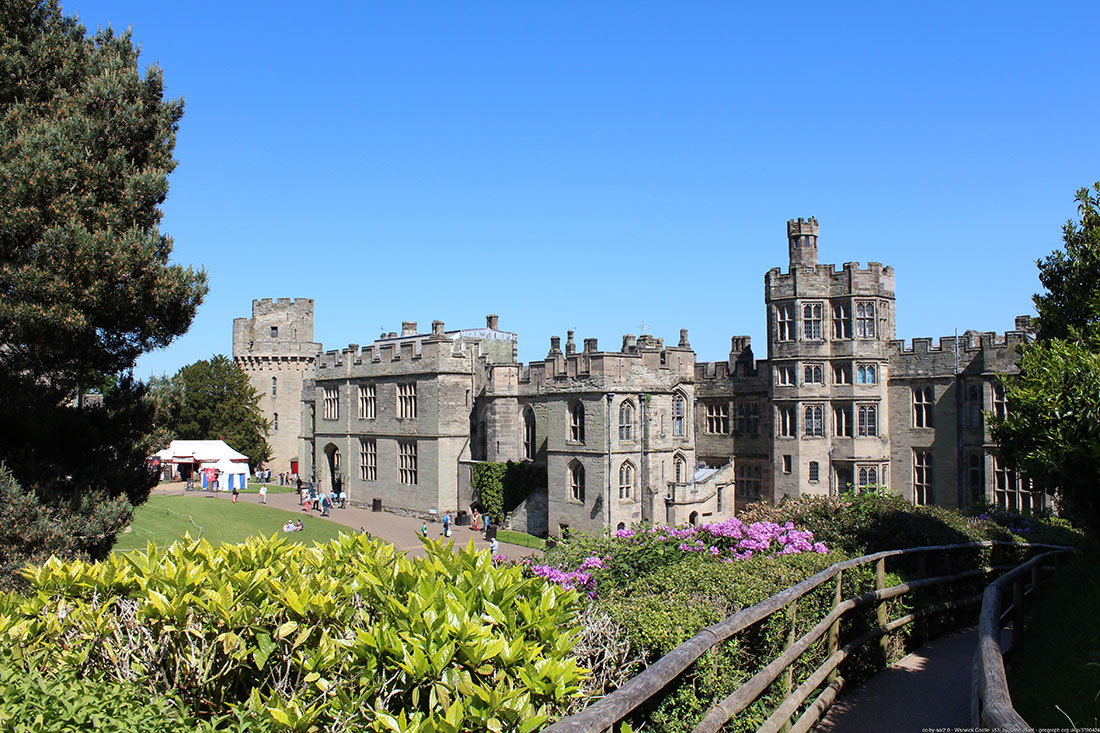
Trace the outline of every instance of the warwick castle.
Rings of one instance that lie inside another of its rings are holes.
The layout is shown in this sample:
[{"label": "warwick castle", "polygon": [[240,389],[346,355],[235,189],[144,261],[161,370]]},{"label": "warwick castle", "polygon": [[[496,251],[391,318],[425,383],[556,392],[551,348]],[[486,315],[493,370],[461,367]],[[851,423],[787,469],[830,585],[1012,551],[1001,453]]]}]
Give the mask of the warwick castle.
[{"label": "warwick castle", "polygon": [[365,346],[326,351],[313,340],[313,299],[254,300],[252,317],[234,319],[233,357],[262,395],[260,405],[271,424],[272,469],[315,478],[321,490],[341,485],[352,503],[417,514],[469,511],[478,501],[472,482],[473,466],[480,461],[528,461],[546,469],[547,486],[536,488],[508,517],[512,527],[546,537],[571,529],[624,528],[636,522],[711,522],[730,517],[749,503],[807,494],[832,495],[852,487],[885,486],[914,502],[961,509],[982,501],[1020,512],[1041,507],[1045,497],[1000,462],[990,437],[986,414],[1003,415],[1007,404],[997,375],[1018,373],[1016,346],[1029,338],[1030,318],[1017,317],[1014,329],[1003,334],[969,331],[956,338],[896,340],[894,270],[878,263],[819,265],[817,220],[788,220],[789,266],[766,272],[767,360],[755,359],[748,336],[733,336],[728,361],[697,362],[685,328],[674,345],[648,335],[625,335],[617,351],[601,350],[596,339],[553,338],[543,361],[517,363],[517,333],[501,330],[497,314],[488,316],[484,327],[449,331],[441,320],[422,333],[413,321]]}]

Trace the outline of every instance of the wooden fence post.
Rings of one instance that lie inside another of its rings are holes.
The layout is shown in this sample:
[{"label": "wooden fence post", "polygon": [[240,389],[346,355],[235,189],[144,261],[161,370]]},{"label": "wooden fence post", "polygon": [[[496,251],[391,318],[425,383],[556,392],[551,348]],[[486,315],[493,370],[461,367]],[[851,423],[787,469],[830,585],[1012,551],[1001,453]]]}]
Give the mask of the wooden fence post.
[{"label": "wooden fence post", "polygon": [[[830,657],[838,650],[839,644],[839,638],[840,618],[838,617],[830,627],[828,634],[828,656]],[[842,602],[843,598],[842,585],[843,587],[843,569],[836,574],[836,587],[832,609],[834,609]],[[838,673],[835,668],[827,677],[827,681],[830,685],[836,680]]]},{"label": "wooden fence post", "polygon": [[[885,589],[885,558],[881,558],[876,561],[876,567],[875,590],[880,591]],[[876,606],[876,618],[877,622],[880,627],[885,626],[888,620],[888,613],[886,604],[886,600],[880,600]],[[880,649],[882,650],[884,661],[888,662],[889,654],[889,641],[888,634],[883,634],[879,641]]]},{"label": "wooden fence post", "polygon": [[[796,599],[791,602],[789,615],[790,619],[790,626],[784,652],[790,649],[798,638],[796,629],[798,600]],[[784,698],[789,697],[793,690],[793,663],[786,668],[783,676]],[[781,728],[782,733],[787,733],[790,729],[790,720],[788,719]]]}]

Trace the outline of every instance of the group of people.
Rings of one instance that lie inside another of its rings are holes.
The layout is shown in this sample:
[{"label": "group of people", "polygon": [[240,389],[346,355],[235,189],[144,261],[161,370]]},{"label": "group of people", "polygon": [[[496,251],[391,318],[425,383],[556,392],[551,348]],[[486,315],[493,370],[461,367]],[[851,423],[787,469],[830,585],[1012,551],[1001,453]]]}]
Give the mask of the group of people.
[{"label": "group of people", "polygon": [[346,508],[347,498],[346,490],[341,489],[339,493],[335,491],[327,492],[317,492],[308,488],[301,488],[299,495],[299,505],[303,507],[303,513],[311,510],[320,510],[322,516],[330,516],[330,509],[339,502],[340,508]]},{"label": "group of people", "polygon": [[289,520],[283,525],[282,532],[289,532],[302,531],[304,528],[303,522],[299,519],[297,520]]},{"label": "group of people", "polygon": [[[286,472],[281,472],[277,475],[278,481],[280,486],[294,485],[296,481],[300,487],[301,479],[296,473]],[[255,474],[258,481],[262,483],[272,483],[272,474],[270,469],[257,469]]]}]

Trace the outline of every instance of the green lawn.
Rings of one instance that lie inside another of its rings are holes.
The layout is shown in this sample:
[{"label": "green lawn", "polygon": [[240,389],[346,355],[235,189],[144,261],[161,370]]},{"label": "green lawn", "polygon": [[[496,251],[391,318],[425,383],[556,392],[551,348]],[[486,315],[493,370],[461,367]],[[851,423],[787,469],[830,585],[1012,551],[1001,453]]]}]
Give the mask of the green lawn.
[{"label": "green lawn", "polygon": [[525,547],[541,550],[546,550],[546,541],[536,536],[516,531],[503,530],[498,530],[497,537],[500,542]]},{"label": "green lawn", "polygon": [[[240,542],[251,536],[277,534],[295,542],[306,543],[333,540],[341,531],[352,532],[351,528],[317,517],[249,503],[236,504],[201,491],[178,496],[153,496],[136,510],[131,526],[132,531],[118,535],[115,550],[145,549],[148,542],[153,541],[159,546],[167,545],[189,532],[193,538],[200,536],[215,544]],[[282,533],[281,528],[288,518],[301,519],[304,525],[303,532]]]}]

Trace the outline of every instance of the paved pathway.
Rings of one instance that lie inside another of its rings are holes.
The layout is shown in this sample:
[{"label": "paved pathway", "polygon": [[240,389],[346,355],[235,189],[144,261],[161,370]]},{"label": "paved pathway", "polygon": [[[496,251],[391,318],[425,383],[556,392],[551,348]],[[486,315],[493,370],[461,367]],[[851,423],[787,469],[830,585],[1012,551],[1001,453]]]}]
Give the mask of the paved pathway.
[{"label": "paved pathway", "polygon": [[[419,538],[419,531],[423,523],[421,519],[349,506],[345,509],[335,508],[331,510],[329,520],[358,530],[362,529],[404,551],[417,556],[423,555],[423,547]],[[489,542],[484,539],[483,532],[473,532],[469,526],[461,527],[453,526],[451,539],[456,546],[463,547],[473,538],[478,549],[489,549]],[[296,493],[268,493],[267,506],[297,512],[303,511]],[[541,551],[500,542],[498,553],[511,558],[519,558],[534,555],[541,556]],[[154,492],[164,494],[185,494],[184,483],[161,483]],[[442,523],[428,523],[429,538],[442,539]],[[241,493],[239,501],[258,504],[260,499],[256,493]],[[222,499],[231,499],[231,492],[223,491],[212,495]],[[197,496],[213,496],[208,492],[200,490],[193,493]],[[319,512],[311,512],[312,516],[319,518]],[[273,527],[268,532],[278,531],[278,527]]]},{"label": "paved pathway", "polygon": [[977,646],[977,630],[972,628],[930,642],[877,675],[861,686],[843,694],[816,728],[819,733],[858,733],[880,731],[895,733],[919,733],[933,729],[950,730],[970,728],[971,665]]}]

